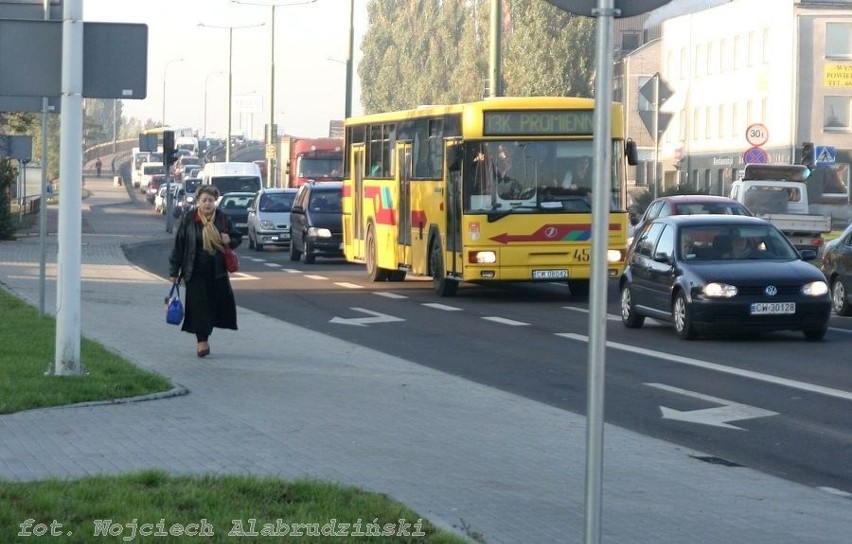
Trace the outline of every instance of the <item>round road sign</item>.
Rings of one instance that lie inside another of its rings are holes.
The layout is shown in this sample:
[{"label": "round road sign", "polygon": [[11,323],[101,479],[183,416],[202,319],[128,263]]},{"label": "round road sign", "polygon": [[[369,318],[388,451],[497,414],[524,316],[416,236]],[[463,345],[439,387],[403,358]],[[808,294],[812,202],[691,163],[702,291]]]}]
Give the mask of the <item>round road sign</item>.
[{"label": "round road sign", "polygon": [[765,150],[760,147],[756,146],[746,150],[743,155],[743,162],[746,164],[764,164],[768,163],[768,156]]},{"label": "round road sign", "polygon": [[768,140],[768,130],[766,126],[760,123],[754,123],[747,128],[746,135],[746,139],[749,144],[755,147],[763,146]]}]

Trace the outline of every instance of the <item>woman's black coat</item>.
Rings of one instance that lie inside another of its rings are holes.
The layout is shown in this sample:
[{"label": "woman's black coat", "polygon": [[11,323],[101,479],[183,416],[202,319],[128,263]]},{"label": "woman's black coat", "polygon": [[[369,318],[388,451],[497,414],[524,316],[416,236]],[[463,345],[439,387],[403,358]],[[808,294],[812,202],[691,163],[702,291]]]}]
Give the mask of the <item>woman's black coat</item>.
[{"label": "woman's black coat", "polygon": [[[173,248],[169,260],[170,267],[169,272],[169,277],[181,277],[185,284],[191,279],[197,250],[202,246],[198,241],[196,223],[200,223],[195,210],[183,216],[177,231]],[[229,216],[217,208],[214,212],[214,224],[219,231],[230,235],[230,248],[237,248],[242,242],[241,234],[237,230]],[[214,257],[215,261],[215,277],[219,278],[227,275],[223,253],[217,251]]]}]

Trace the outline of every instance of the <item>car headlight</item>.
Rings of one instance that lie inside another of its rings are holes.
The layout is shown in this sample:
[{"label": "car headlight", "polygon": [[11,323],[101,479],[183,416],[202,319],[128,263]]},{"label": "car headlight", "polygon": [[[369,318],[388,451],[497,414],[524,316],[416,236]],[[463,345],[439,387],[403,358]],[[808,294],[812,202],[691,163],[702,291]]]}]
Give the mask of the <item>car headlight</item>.
[{"label": "car headlight", "polygon": [[802,288],[802,293],[807,296],[811,296],[815,297],[820,296],[827,294],[829,290],[826,282],[819,280],[804,285]]},{"label": "car headlight", "polygon": [[274,229],[275,226],[273,222],[269,220],[261,220],[260,224],[262,229],[264,229],[269,230]]},{"label": "car headlight", "polygon": [[703,293],[706,297],[713,298],[730,298],[737,295],[738,291],[736,287],[731,285],[716,282],[712,282],[703,287]]},{"label": "car headlight", "polygon": [[308,230],[308,235],[313,236],[319,238],[331,238],[332,235],[330,230],[326,228],[310,227]]}]

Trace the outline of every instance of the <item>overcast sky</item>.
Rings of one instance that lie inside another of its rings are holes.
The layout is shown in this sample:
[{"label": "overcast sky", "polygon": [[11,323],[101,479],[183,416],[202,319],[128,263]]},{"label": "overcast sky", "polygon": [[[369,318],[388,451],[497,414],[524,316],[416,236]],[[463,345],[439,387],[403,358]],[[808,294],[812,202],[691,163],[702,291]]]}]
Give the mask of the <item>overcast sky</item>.
[{"label": "overcast sky", "polygon": [[[233,109],[232,130],[260,139],[269,116],[270,30],[270,8],[221,0],[146,0],[142,3],[123,0],[82,0],[84,21],[100,22],[142,23],[148,25],[147,99],[125,101],[125,116],[159,121],[163,115],[164,77],[165,72],[165,120],[167,125],[196,127],[201,133],[205,126],[205,94],[207,134],[225,135],[227,124],[228,28],[202,28],[199,23],[223,27],[264,24],[258,27],[233,29]],[[330,119],[343,119],[345,96],[345,63],[349,22],[349,0],[320,0],[304,5],[287,5],[309,0],[277,0],[275,32],[275,63],[276,81],[274,113],[279,132],[306,137],[327,135]],[[359,60],[361,36],[366,28],[366,0],[355,0],[355,62]],[[263,105],[259,113],[239,113],[240,104],[247,108],[259,103]],[[357,84],[353,101],[353,115],[361,113]],[[268,0],[245,0],[268,6]]]}]

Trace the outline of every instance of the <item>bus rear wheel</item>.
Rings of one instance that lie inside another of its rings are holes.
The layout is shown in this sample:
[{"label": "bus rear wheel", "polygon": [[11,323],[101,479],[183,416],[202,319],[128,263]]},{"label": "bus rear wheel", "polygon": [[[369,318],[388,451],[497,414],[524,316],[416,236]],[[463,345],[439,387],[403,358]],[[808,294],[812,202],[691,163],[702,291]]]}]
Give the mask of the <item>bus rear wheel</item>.
[{"label": "bus rear wheel", "polygon": [[456,294],[458,283],[447,278],[444,263],[443,253],[440,242],[436,239],[431,243],[430,250],[430,268],[433,280],[433,288],[436,294],[442,297],[450,297]]},{"label": "bus rear wheel", "polygon": [[387,271],[378,267],[377,264],[377,252],[375,232],[372,222],[368,227],[366,239],[366,262],[369,281],[380,282],[387,281],[388,277]]}]

